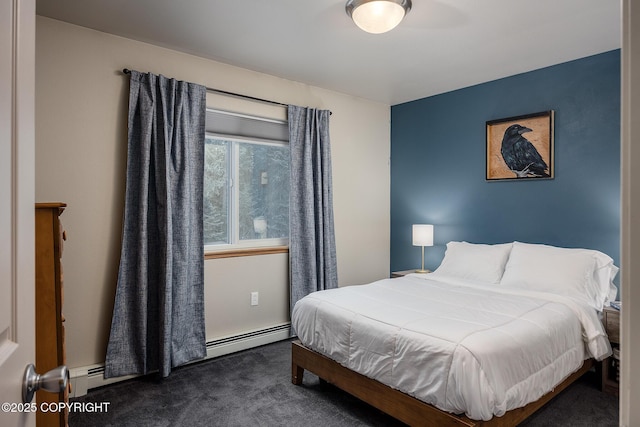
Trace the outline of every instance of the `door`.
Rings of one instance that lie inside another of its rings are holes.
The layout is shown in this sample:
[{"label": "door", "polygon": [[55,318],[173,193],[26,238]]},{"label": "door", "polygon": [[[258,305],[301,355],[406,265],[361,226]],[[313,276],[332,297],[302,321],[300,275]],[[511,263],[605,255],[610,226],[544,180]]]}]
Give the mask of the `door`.
[{"label": "door", "polygon": [[0,406],[0,425],[10,427],[35,425],[35,416],[22,406],[22,382],[26,366],[35,360],[34,269],[34,139],[35,31],[35,0],[0,0]]}]

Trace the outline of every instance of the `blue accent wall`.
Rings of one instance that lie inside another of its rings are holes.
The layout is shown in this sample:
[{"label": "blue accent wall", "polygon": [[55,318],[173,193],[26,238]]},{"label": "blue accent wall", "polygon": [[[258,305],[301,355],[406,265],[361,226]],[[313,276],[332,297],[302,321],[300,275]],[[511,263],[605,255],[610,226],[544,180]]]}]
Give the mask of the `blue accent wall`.
[{"label": "blue accent wall", "polygon": [[[421,249],[411,245],[411,224],[434,223],[434,247],[425,248],[426,268],[435,269],[443,258],[446,243],[453,240],[463,240],[476,243],[498,243],[514,241],[596,249],[608,253],[619,266],[620,226],[620,50],[601,54],[394,106],[391,110],[391,271],[415,268],[420,265]],[[486,125],[488,121],[555,109],[555,178],[550,180],[485,181]]]}]

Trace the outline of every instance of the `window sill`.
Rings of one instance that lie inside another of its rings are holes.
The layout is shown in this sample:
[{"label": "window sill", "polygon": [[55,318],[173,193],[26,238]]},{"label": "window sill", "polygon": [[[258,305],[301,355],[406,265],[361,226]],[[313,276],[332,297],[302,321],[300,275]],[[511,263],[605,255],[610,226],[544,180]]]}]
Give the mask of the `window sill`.
[{"label": "window sill", "polygon": [[289,252],[288,246],[271,246],[269,247],[247,248],[234,249],[215,251],[208,251],[204,253],[204,260],[236,257],[240,257],[260,255],[265,255],[285,253]]}]

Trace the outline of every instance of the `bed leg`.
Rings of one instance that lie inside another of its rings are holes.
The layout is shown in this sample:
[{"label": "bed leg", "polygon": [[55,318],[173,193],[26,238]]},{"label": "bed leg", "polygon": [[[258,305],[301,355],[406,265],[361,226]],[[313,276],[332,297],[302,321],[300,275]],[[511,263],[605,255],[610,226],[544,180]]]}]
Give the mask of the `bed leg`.
[{"label": "bed leg", "polygon": [[292,363],[292,383],[295,385],[301,385],[303,381],[304,368],[300,367],[293,362]]}]

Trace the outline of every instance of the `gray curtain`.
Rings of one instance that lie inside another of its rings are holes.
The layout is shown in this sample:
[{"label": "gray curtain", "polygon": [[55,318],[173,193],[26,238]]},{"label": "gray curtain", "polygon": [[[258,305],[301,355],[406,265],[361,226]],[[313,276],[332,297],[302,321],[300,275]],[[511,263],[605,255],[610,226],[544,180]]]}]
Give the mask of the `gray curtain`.
[{"label": "gray curtain", "polygon": [[332,195],[332,181],[329,127],[330,111],[289,105],[288,116],[291,158],[290,159],[291,176],[290,189],[290,240],[289,245],[291,290],[290,295],[290,307],[291,311],[297,301],[311,292],[338,287]]},{"label": "gray curtain", "polygon": [[158,371],[162,377],[168,376],[172,368],[206,355],[204,316],[203,251],[203,193],[205,106],[206,87],[160,76],[132,71],[130,78],[128,129],[128,151],[123,239],[114,310],[106,357],[105,378]]}]

